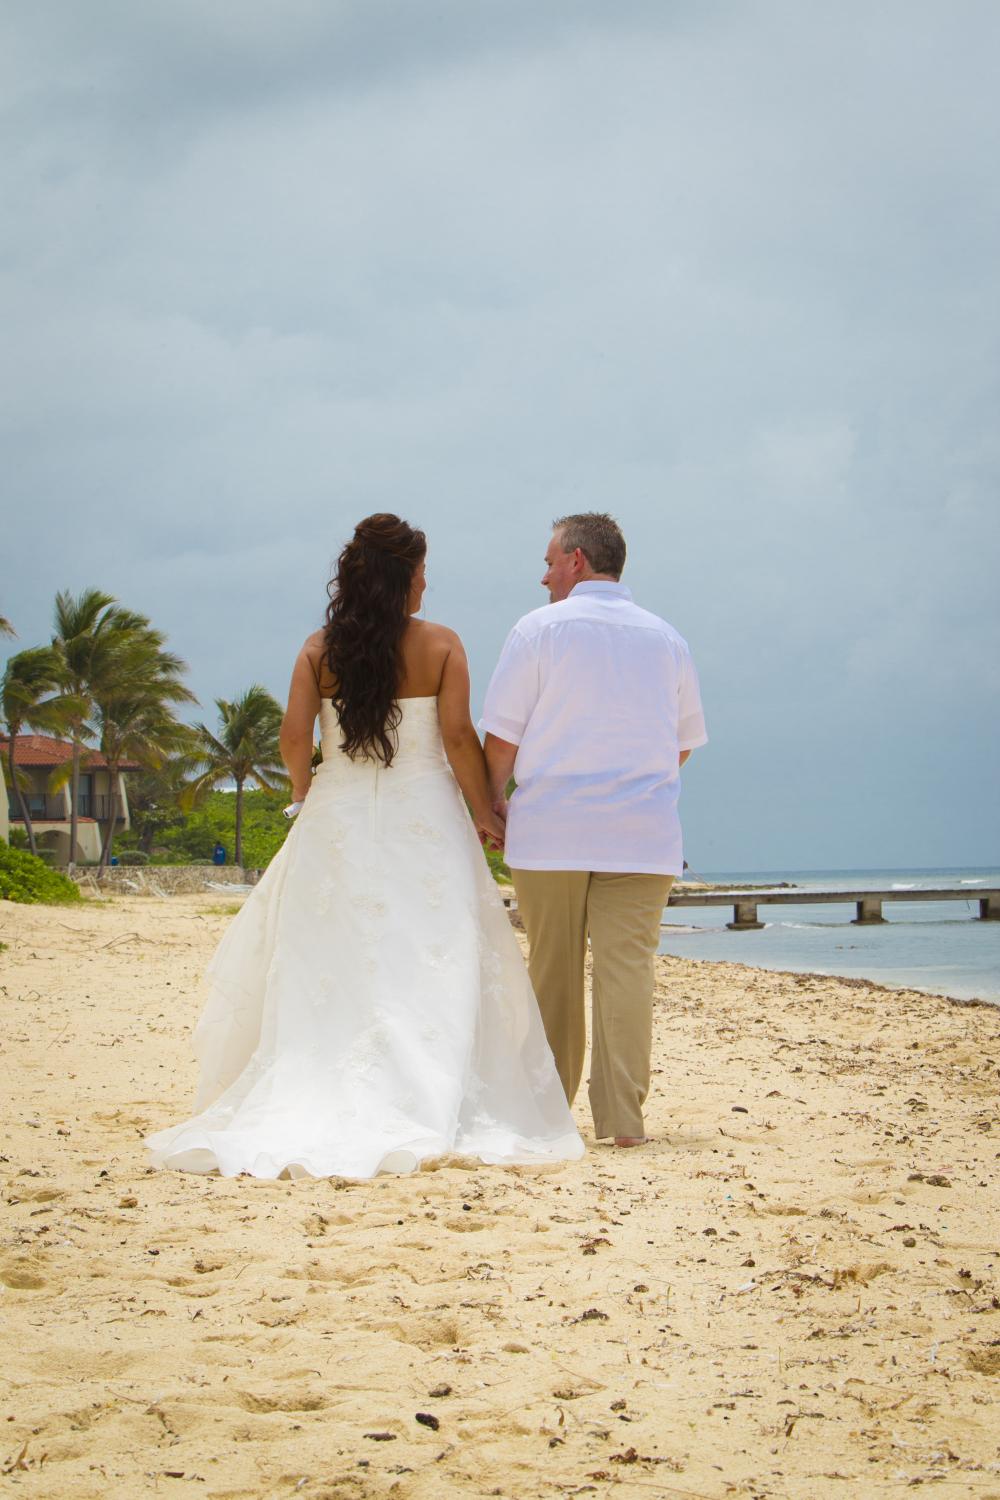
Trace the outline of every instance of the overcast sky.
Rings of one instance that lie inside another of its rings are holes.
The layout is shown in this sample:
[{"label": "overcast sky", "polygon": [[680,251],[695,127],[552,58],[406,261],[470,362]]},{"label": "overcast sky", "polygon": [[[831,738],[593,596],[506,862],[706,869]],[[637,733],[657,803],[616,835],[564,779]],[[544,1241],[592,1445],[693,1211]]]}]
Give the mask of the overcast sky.
[{"label": "overcast sky", "polygon": [[4,550],[0,602],[25,647],[49,637],[54,591],[99,585],[151,616],[186,660],[205,711],[259,679],[283,699],[295,650],[321,617],[329,566],[359,517],[394,509],[429,533],[427,614],[460,630],[473,662],[475,711],[509,624],[546,599],[538,585],[551,517],[569,510],[612,509],[631,547],[625,583],[688,638],[701,674],[711,740],[685,771],[686,854],[695,870],[992,864],[1000,860],[998,559],[1000,366],[1000,7],[992,0],[814,0],[142,0],[44,0],[0,9]]}]

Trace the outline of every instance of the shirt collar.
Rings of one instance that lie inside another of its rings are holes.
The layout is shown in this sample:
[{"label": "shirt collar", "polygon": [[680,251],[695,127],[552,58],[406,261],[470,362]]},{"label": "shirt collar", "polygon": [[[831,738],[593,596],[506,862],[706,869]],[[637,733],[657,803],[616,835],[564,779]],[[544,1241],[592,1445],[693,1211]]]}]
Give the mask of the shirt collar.
[{"label": "shirt collar", "polygon": [[568,597],[573,597],[579,594],[605,594],[628,601],[632,601],[632,595],[630,589],[621,583],[611,580],[594,579],[582,581],[573,587]]}]

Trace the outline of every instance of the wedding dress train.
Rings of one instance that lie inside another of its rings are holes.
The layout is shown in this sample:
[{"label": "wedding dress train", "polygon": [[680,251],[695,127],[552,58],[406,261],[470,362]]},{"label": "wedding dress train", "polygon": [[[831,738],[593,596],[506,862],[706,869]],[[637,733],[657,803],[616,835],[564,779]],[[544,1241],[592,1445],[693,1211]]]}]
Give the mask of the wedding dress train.
[{"label": "wedding dress train", "polygon": [[495,1164],[575,1159],[584,1153],[559,1081],[521,954],[443,750],[435,698],[402,699],[398,752],[390,769],[371,761],[351,761],[341,752],[337,716],[327,701],[320,712],[324,759],[287,840],[225,934],[208,970],[211,994],[194,1036],[201,1069],[194,1117],[147,1138],[155,1166],[230,1175],[368,1178],[381,1171],[410,1171],[426,1158],[452,1152]]}]

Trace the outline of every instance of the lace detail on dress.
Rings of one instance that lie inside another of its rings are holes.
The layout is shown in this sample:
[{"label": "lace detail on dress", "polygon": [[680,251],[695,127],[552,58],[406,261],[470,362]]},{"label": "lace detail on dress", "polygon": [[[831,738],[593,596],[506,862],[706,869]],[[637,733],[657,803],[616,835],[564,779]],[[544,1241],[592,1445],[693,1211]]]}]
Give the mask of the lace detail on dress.
[{"label": "lace detail on dress", "polygon": [[358,1035],[346,1052],[337,1068],[347,1075],[355,1075],[362,1078],[371,1073],[388,1054],[390,1049],[391,1034],[385,1018],[380,1017]]},{"label": "lace detail on dress", "polygon": [[348,897],[358,916],[372,925],[383,923],[388,911],[388,907],[384,901],[364,891],[355,891]]},{"label": "lace detail on dress", "polygon": [[328,914],[334,901],[340,893],[338,883],[334,876],[328,875],[321,880],[317,889],[316,898],[316,909],[319,914],[324,916]]}]

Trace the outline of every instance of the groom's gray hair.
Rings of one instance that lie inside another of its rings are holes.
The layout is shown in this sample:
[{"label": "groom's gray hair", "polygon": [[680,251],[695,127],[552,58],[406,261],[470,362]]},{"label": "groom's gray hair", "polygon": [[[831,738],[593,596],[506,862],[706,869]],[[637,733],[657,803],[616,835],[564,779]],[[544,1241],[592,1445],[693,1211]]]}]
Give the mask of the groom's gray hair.
[{"label": "groom's gray hair", "polygon": [[554,520],[553,527],[559,534],[559,543],[565,554],[580,548],[595,573],[609,575],[616,579],[620,578],[626,559],[626,542],[617,521],[608,513],[587,512],[568,515]]}]

